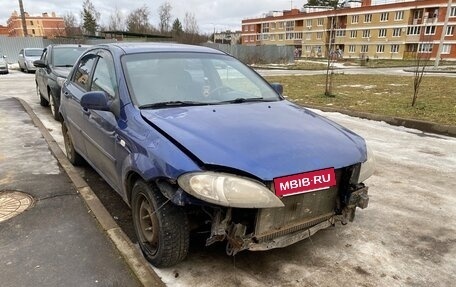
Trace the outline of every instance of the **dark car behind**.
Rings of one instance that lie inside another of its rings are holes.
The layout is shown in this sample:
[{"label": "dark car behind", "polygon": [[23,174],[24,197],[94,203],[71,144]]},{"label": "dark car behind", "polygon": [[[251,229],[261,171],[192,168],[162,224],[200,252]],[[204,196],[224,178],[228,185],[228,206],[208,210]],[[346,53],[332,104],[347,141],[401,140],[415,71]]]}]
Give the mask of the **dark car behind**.
[{"label": "dark car behind", "polygon": [[75,45],[50,45],[44,49],[40,59],[33,62],[36,68],[38,68],[35,74],[36,92],[40,99],[40,104],[43,106],[50,106],[54,119],[59,120],[60,93],[62,85],[78,57],[86,50],[88,46],[79,45],[73,44]]}]

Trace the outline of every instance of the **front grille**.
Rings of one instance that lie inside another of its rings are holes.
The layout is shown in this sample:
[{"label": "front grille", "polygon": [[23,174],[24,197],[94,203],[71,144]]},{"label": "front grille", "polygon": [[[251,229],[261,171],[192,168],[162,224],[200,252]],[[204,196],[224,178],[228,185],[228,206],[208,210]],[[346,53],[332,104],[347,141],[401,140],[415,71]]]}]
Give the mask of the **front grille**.
[{"label": "front grille", "polygon": [[256,220],[255,231],[255,238],[271,237],[273,233],[273,238],[308,228],[330,218],[335,212],[338,199],[338,186],[340,182],[342,172],[336,169],[336,179],[337,185],[328,189],[305,193],[291,196],[283,197],[282,200],[285,206],[280,208],[275,208],[259,209]]}]

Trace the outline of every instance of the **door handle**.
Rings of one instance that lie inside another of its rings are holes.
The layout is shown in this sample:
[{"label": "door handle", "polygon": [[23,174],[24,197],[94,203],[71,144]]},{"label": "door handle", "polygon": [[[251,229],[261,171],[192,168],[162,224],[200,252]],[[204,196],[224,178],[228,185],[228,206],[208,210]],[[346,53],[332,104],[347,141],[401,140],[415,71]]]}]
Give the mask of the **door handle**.
[{"label": "door handle", "polygon": [[83,113],[88,116],[91,114],[90,110],[86,108],[82,108]]}]

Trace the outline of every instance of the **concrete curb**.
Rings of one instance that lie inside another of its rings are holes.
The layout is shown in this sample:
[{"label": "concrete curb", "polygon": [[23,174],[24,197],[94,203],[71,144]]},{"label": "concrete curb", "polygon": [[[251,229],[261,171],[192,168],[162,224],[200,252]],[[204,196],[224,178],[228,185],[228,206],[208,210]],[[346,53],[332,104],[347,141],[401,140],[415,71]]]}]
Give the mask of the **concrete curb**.
[{"label": "concrete curb", "polygon": [[407,119],[405,118],[388,116],[348,110],[337,108],[327,107],[315,105],[310,105],[306,104],[302,106],[309,108],[316,109],[326,112],[337,112],[351,116],[372,120],[379,121],[383,121],[389,124],[397,126],[402,126],[419,130],[425,132],[438,134],[456,137],[456,126],[448,125],[444,125],[436,123],[424,121]]},{"label": "concrete curb", "polygon": [[158,286],[156,287],[166,286],[152,268],[149,263],[117,224],[95,194],[73,166],[68,160],[66,156],[52,136],[27,103],[21,99],[16,98],[22,105],[31,118],[37,128],[38,128],[48,144],[51,151],[71,180],[93,215],[112,242],[143,286]]}]

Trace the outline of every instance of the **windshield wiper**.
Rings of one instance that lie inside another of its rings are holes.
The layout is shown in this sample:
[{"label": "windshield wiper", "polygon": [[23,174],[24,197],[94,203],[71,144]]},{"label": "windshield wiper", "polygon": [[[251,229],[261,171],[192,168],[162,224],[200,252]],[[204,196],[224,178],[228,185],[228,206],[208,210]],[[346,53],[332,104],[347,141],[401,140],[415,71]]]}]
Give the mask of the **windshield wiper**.
[{"label": "windshield wiper", "polygon": [[157,108],[165,107],[180,106],[193,106],[204,105],[208,105],[209,103],[200,102],[192,101],[168,101],[166,102],[161,102],[149,104],[147,104],[139,106],[140,109]]},{"label": "windshield wiper", "polygon": [[237,98],[230,100],[219,102],[222,103],[239,103],[250,102],[267,101],[262,97],[258,97],[256,98]]}]

